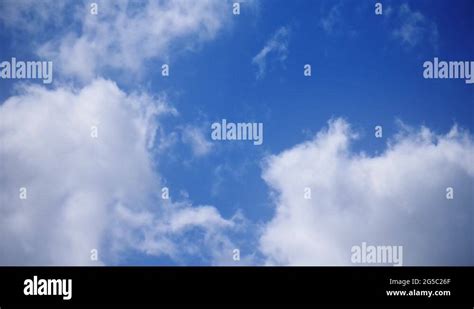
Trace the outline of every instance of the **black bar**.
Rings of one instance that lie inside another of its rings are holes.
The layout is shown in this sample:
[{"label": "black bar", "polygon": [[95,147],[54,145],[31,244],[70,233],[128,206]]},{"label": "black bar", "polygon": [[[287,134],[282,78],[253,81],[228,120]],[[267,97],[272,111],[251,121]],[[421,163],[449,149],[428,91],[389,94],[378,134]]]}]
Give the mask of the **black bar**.
[{"label": "black bar", "polygon": [[[249,303],[266,304],[415,304],[422,306],[431,305],[465,305],[465,308],[473,308],[473,282],[474,274],[473,267],[0,267],[0,308],[7,309],[14,304],[50,304],[55,305],[106,304],[213,304],[245,304]],[[24,296],[25,280],[35,276],[39,279],[72,279],[72,299],[64,300],[62,296]],[[386,296],[386,290],[408,290],[448,290],[451,296]],[[420,284],[403,286],[389,283],[390,279],[402,280],[420,279]]]}]

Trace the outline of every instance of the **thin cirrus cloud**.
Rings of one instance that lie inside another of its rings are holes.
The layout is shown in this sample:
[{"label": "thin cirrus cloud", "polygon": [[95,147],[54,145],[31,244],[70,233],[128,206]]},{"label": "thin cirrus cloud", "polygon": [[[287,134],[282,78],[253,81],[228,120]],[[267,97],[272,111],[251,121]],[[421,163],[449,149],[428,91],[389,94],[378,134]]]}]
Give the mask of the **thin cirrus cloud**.
[{"label": "thin cirrus cloud", "polygon": [[[382,7],[382,16],[386,22],[384,26],[390,37],[406,48],[412,48],[417,47],[425,43],[437,50],[439,47],[439,36],[438,27],[435,21],[421,12],[413,8],[407,3],[403,3],[399,5],[391,5],[387,4]],[[324,12],[319,24],[326,34],[333,35],[349,34],[353,36],[358,33],[361,29],[355,29],[353,22],[347,21],[347,16],[351,14],[353,18],[360,19],[366,16],[351,12],[355,9],[346,6],[344,2],[338,2]],[[357,8],[364,8],[364,10],[376,10],[365,3]]]},{"label": "thin cirrus cloud", "polygon": [[[329,122],[328,128],[320,131],[313,139],[266,158],[262,177],[275,194],[275,213],[272,219],[264,225],[260,241],[260,250],[266,258],[266,263],[272,265],[351,265],[351,247],[365,242],[371,245],[403,246],[403,265],[470,265],[474,264],[473,201],[472,189],[474,182],[474,141],[471,133],[460,130],[456,125],[446,134],[438,135],[426,128],[415,129],[405,126],[382,154],[373,156],[353,152],[350,147],[351,142],[357,137],[346,120],[336,119]],[[454,200],[447,200],[446,187],[454,188]],[[305,199],[305,188],[310,188],[312,193],[311,199]]]},{"label": "thin cirrus cloud", "polygon": [[268,68],[268,63],[274,61],[281,63],[285,61],[288,55],[288,50],[290,30],[288,27],[280,27],[265,44],[263,48],[254,56],[252,60],[252,64],[256,65],[257,69],[256,78],[259,79],[265,78],[264,77]]},{"label": "thin cirrus cloud", "polygon": [[[411,48],[416,46],[423,42],[429,42],[433,48],[438,49],[439,39],[438,29],[436,23],[431,20],[420,12],[412,9],[405,3],[398,8],[397,12],[395,12],[393,17],[397,24],[392,32],[393,37],[401,42],[403,45]],[[386,16],[391,17],[392,13]]]},{"label": "thin cirrus cloud", "polygon": [[0,25],[3,25],[8,28],[13,29],[29,34],[33,33],[36,34],[43,32],[46,27],[57,27],[64,23],[65,15],[67,14],[51,14],[55,12],[63,13],[69,4],[67,1],[44,1],[26,0],[12,1],[8,0],[0,2],[0,10],[3,14],[0,14]]},{"label": "thin cirrus cloud", "polygon": [[206,136],[204,129],[197,127],[188,125],[183,129],[182,134],[182,141],[186,144],[190,145],[191,149],[193,153],[196,157],[201,157],[209,154],[212,149],[213,145]]},{"label": "thin cirrus cloud", "polygon": [[339,3],[330,8],[327,14],[321,18],[320,25],[325,32],[329,34],[333,34],[335,30],[342,25],[343,25],[343,19],[341,11],[343,5],[343,1]]}]

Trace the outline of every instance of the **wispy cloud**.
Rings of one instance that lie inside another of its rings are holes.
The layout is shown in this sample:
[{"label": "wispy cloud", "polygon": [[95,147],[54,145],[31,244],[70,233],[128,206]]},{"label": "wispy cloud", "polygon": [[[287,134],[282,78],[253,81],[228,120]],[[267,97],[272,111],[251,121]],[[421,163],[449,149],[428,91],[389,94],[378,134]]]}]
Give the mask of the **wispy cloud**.
[{"label": "wispy cloud", "polygon": [[[436,49],[438,46],[439,35],[436,23],[429,19],[419,11],[411,9],[409,5],[405,3],[400,6],[397,13],[394,17],[396,25],[395,28],[392,32],[393,37],[400,41],[403,45],[411,48],[416,46],[423,42],[423,41],[428,42]],[[393,14],[386,14],[387,17],[391,18]]]},{"label": "wispy cloud", "polygon": [[[412,48],[427,43],[437,50],[439,42],[439,36],[437,24],[432,20],[421,12],[411,7],[406,3],[399,5],[384,5],[383,16],[386,22],[388,37],[394,39],[407,48]],[[361,32],[356,28],[351,28],[353,24],[364,24],[363,18],[367,18],[367,14],[374,14],[374,8],[366,3],[357,4],[353,6],[349,6],[344,2],[339,2],[328,9],[323,15],[319,23],[321,28],[329,35],[345,35],[354,36]],[[362,14],[358,13],[365,12]]]},{"label": "wispy cloud", "polygon": [[341,2],[331,7],[331,8],[328,13],[325,17],[321,18],[320,24],[323,30],[329,34],[330,34],[334,33],[335,29],[342,24],[342,15],[341,10],[343,3]]},{"label": "wispy cloud", "polygon": [[45,27],[59,27],[67,17],[64,10],[72,8],[71,2],[65,1],[46,1],[24,0],[17,1],[0,1],[0,10],[3,14],[0,14],[0,24],[8,28],[13,28],[24,33],[33,34],[37,35],[39,33],[44,36]]},{"label": "wispy cloud", "polygon": [[210,152],[212,148],[213,144],[206,138],[206,134],[204,134],[203,129],[197,127],[191,126],[186,126],[182,132],[182,141],[185,143],[190,145],[194,155],[198,157],[204,156]]},{"label": "wispy cloud", "polygon": [[[86,82],[98,76],[103,76],[108,68],[129,75],[139,76],[142,72],[144,62],[151,59],[158,59],[162,61],[169,61],[171,54],[177,51],[194,48],[201,43],[214,38],[227,21],[225,17],[228,7],[225,1],[187,1],[183,0],[167,1],[152,1],[148,0],[136,1],[123,0],[114,2],[97,0],[99,15],[90,14],[90,2],[64,5],[50,5],[51,1],[38,3],[29,0],[17,2],[8,1],[6,7],[11,15],[2,18],[5,25],[10,28],[42,32],[33,39],[39,56],[48,58],[54,61],[59,73],[68,78],[74,77]],[[76,27],[68,27],[59,31],[50,31],[51,20],[60,22],[63,27],[65,22],[72,24]],[[36,16],[30,24],[30,15]],[[60,16],[68,16],[69,20]]]},{"label": "wispy cloud", "polygon": [[281,62],[285,61],[288,55],[288,50],[290,30],[288,27],[280,27],[273,35],[265,44],[261,51],[252,59],[252,63],[256,65],[258,69],[256,77],[260,79],[264,77],[267,69],[267,62],[274,60]]}]

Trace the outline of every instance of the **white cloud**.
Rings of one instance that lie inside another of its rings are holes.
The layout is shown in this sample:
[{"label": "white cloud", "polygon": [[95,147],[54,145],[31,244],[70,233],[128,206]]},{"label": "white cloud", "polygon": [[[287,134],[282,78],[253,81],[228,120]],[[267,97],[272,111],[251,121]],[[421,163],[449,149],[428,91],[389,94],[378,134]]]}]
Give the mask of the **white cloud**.
[{"label": "white cloud", "polygon": [[[346,121],[338,119],[329,122],[329,128],[318,133],[314,139],[267,158],[262,177],[275,193],[275,215],[265,226],[260,241],[260,250],[266,255],[268,264],[317,265],[342,265],[351,264],[351,247],[365,242],[375,245],[403,245],[403,265],[474,265],[473,187],[474,183],[474,144],[472,135],[455,127],[446,135],[437,135],[424,127],[418,130],[404,127],[382,154],[374,156],[354,153],[350,148],[350,143],[356,136]],[[446,200],[446,187],[454,187],[455,200]],[[312,188],[312,200],[304,199],[304,187]]]},{"label": "white cloud", "polygon": [[[33,39],[35,46],[39,46],[37,53],[41,57],[53,60],[57,71],[63,73],[63,77],[76,77],[85,83],[109,70],[119,71],[126,78],[139,76],[146,61],[154,59],[169,63],[171,55],[187,50],[193,50],[199,47],[200,43],[213,39],[229,19],[231,8],[227,1],[210,0],[194,1],[180,0],[154,1],[150,0],[136,1],[123,0],[115,1],[98,1],[98,15],[90,15],[90,3],[86,2],[64,5],[50,5],[53,1],[44,1],[40,3],[29,1],[8,2],[4,9],[12,12],[10,16],[3,17],[4,24],[9,27],[33,31],[44,30]],[[51,19],[65,27],[57,31],[50,31]],[[33,26],[29,26],[29,16],[34,16]],[[161,70],[161,65],[154,69]]]},{"label": "white cloud", "polygon": [[[420,44],[420,42],[425,41],[430,42],[434,48],[438,48],[438,34],[437,25],[422,14],[421,12],[411,9],[409,5],[405,3],[400,6],[398,12],[398,16],[395,17],[397,24],[396,28],[393,30],[392,35],[404,45],[409,47],[413,47]],[[390,13],[386,16],[389,17]]]},{"label": "white cloud", "polygon": [[182,141],[185,143],[190,145],[194,155],[199,157],[207,154],[211,151],[213,144],[209,141],[207,139],[202,129],[192,126],[188,126],[183,129],[182,136]]},{"label": "white cloud", "polygon": [[[163,115],[177,115],[177,111],[166,103],[166,96],[156,98],[144,93],[124,93],[113,82],[98,78],[112,73],[135,81],[153,59],[169,63],[172,54],[199,48],[201,43],[213,39],[223,27],[232,11],[228,1],[182,1],[97,1],[100,13],[96,16],[89,14],[89,2],[59,4],[55,2],[22,0],[0,4],[3,13],[0,21],[5,27],[32,37],[31,42],[39,56],[53,60],[59,86],[54,90],[22,84],[21,93],[6,100],[0,107],[0,131],[2,172],[0,176],[0,246],[0,264],[81,265],[90,263],[90,250],[99,249],[100,263],[120,263],[122,253],[137,250],[141,254],[166,255],[178,262],[189,254],[208,263],[225,263],[230,262],[232,243],[224,231],[237,228],[233,218],[224,220],[214,206],[194,206],[191,201],[162,200],[157,157],[175,144],[178,138],[174,130],[168,135],[156,120]],[[211,146],[198,130],[190,130],[182,138],[190,142],[195,155],[203,155],[209,152]],[[62,78],[71,78],[82,83],[82,88],[61,86]],[[23,186],[28,188],[28,200],[18,200],[18,189]],[[91,138],[91,126],[98,127],[98,139]]]},{"label": "white cloud", "polygon": [[264,77],[267,69],[267,62],[270,61],[266,58],[272,57],[281,63],[287,59],[288,53],[289,36],[290,32],[289,28],[285,27],[279,28],[267,42],[260,52],[251,60],[253,64],[257,65],[258,69],[257,74],[257,79],[260,79]]},{"label": "white cloud", "polygon": [[[110,81],[98,79],[82,89],[62,88],[51,90],[26,84],[18,95],[8,98],[0,107],[0,160],[1,164],[0,187],[0,265],[81,265],[90,264],[90,250],[99,249],[100,263],[120,263],[120,255],[130,249],[139,250],[142,254],[165,255],[178,259],[187,254],[205,252],[212,264],[214,255],[218,258],[231,242],[225,235],[224,230],[235,226],[233,221],[222,218],[213,206],[193,206],[190,202],[162,201],[161,196],[160,176],[151,157],[151,150],[157,148],[155,134],[160,117],[176,112],[161,98],[155,98],[145,94],[126,94]],[[27,200],[19,200],[19,187],[27,187]],[[97,126],[98,138],[91,137],[91,126]],[[197,229],[203,233],[190,237]]]}]

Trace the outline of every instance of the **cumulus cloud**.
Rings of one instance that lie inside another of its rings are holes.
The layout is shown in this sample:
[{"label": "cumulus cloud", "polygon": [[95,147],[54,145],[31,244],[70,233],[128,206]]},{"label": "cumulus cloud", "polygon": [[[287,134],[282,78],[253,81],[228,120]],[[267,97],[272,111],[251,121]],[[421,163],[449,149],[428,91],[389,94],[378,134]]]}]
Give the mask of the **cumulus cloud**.
[{"label": "cumulus cloud", "polygon": [[[403,265],[474,265],[474,208],[472,191],[474,174],[474,141],[472,135],[454,126],[447,134],[439,135],[424,127],[417,129],[402,126],[398,135],[390,141],[382,154],[373,156],[353,152],[349,145],[358,136],[343,119],[329,121],[329,128],[321,131],[311,140],[293,147],[279,154],[267,157],[263,178],[275,194],[275,215],[265,226],[260,241],[260,249],[267,259],[267,264],[316,265],[351,265],[351,248],[364,242],[374,245],[403,245]],[[454,187],[454,200],[446,199],[446,187]],[[311,188],[312,199],[304,199],[305,187]]]},{"label": "cumulus cloud", "polygon": [[[18,94],[9,98],[0,105],[0,159],[1,164],[0,183],[0,265],[84,265],[98,263],[119,263],[121,252],[132,249],[145,254],[170,256],[177,259],[188,254],[205,251],[208,257],[207,263],[213,263],[213,255],[220,257],[224,249],[231,253],[231,242],[226,237],[224,231],[235,226],[233,219],[223,219],[214,206],[195,206],[189,201],[162,200],[161,179],[151,153],[160,139],[155,135],[159,119],[176,112],[163,99],[140,93],[127,94],[118,88],[114,82],[99,78],[81,89],[62,87],[52,90],[37,86],[23,85]],[[91,249],[99,249],[99,262],[90,261]],[[19,199],[19,190],[22,186],[27,189],[27,200]]]},{"label": "cumulus cloud", "polygon": [[281,62],[285,61],[288,55],[289,36],[290,30],[286,27],[279,28],[267,42],[260,52],[252,59],[252,63],[258,67],[257,75],[257,79],[260,79],[264,77],[266,72],[267,66],[267,61],[271,61],[267,58],[271,57],[274,60]]},{"label": "cumulus cloud", "polygon": [[[168,135],[159,124],[161,117],[179,114],[167,101],[166,95],[155,97],[145,93],[125,93],[113,82],[97,76],[135,77],[150,71],[145,64],[152,60],[170,61],[171,55],[198,48],[202,42],[213,39],[223,27],[231,11],[227,1],[175,1],[98,1],[98,15],[91,15],[89,1],[58,3],[51,1],[20,0],[0,3],[1,12],[0,23],[4,28],[19,31],[30,40],[38,55],[54,62],[56,86],[53,90],[26,84],[19,84],[19,92],[0,105],[1,176],[0,186],[0,264],[31,265],[75,265],[120,263],[122,254],[137,251],[141,254],[170,257],[179,263],[189,255],[208,264],[230,262],[233,244],[224,231],[236,228],[235,218],[224,219],[213,205],[194,205],[190,200],[162,199],[158,157],[178,140],[175,130]],[[205,155],[211,146],[198,130],[189,130],[181,137],[191,144],[195,155]],[[99,262],[90,261],[91,249],[99,249]],[[19,190],[27,187],[27,200],[19,200]],[[71,79],[74,86],[64,86],[65,79]]]}]

